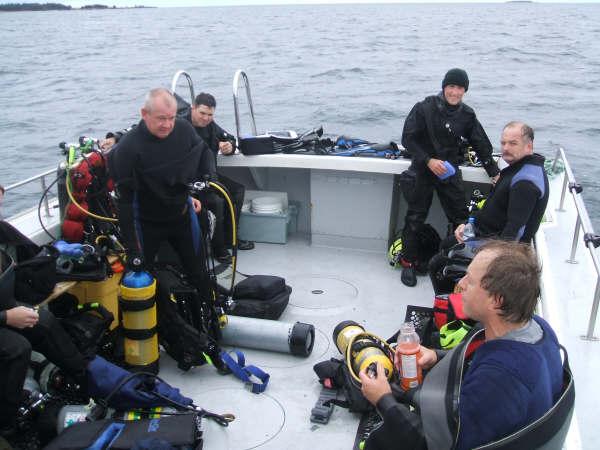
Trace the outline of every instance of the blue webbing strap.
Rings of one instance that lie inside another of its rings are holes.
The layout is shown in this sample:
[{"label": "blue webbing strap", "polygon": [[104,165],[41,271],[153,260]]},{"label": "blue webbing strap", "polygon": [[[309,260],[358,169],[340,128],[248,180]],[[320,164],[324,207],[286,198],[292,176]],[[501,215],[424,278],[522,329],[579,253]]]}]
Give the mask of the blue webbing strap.
[{"label": "blue webbing strap", "polygon": [[103,430],[101,434],[92,445],[88,447],[84,450],[101,450],[109,447],[114,443],[121,433],[125,427],[125,423],[112,423]]},{"label": "blue webbing strap", "polygon": [[187,201],[188,207],[188,213],[190,217],[192,237],[193,239],[193,246],[195,254],[198,255],[200,246],[201,236],[201,231],[199,223],[198,218],[193,206],[192,197],[190,196]]},{"label": "blue webbing strap", "polygon": [[[251,391],[256,394],[262,393],[266,390],[270,376],[270,375],[254,365],[245,365],[245,358],[243,353],[238,350],[233,350],[237,357],[237,362],[232,358],[229,353],[223,351],[219,354],[222,360],[232,372],[235,376],[244,382],[249,386],[251,386]],[[258,379],[262,382],[260,383],[252,381],[252,377]]]}]

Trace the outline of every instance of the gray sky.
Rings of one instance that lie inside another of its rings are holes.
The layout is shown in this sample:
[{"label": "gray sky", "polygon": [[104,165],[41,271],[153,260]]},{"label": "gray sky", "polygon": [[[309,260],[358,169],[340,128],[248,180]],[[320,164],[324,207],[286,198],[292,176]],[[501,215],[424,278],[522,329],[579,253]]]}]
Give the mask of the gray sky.
[{"label": "gray sky", "polygon": [[[79,7],[83,5],[94,4],[114,5],[119,7],[139,5],[163,7],[207,6],[215,6],[259,4],[294,4],[345,3],[503,3],[503,1],[493,0],[464,0],[460,1],[454,0],[421,1],[415,0],[380,0],[376,1],[354,0],[170,0],[73,0],[29,0],[25,1],[13,0],[0,0],[0,3],[15,3],[36,2],[40,3],[53,2],[60,3],[74,7]],[[535,0],[541,3],[600,3],[600,0],[580,0],[576,2],[565,0]]]}]

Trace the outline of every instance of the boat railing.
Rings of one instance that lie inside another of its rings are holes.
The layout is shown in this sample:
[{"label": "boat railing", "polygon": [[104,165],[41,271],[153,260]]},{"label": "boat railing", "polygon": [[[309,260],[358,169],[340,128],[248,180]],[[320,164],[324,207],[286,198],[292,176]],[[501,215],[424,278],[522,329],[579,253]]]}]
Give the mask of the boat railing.
[{"label": "boat railing", "polygon": [[190,93],[190,105],[193,105],[195,98],[193,83],[190,75],[186,71],[182,70],[178,70],[174,75],[172,79],[171,86],[171,90],[172,94],[175,94],[178,82],[180,77],[184,76],[187,81]]},{"label": "boat railing", "polygon": [[239,69],[235,73],[233,80],[233,97],[236,128],[236,133],[238,148],[240,143],[241,133],[240,115],[239,106],[239,91],[240,87],[243,87],[245,91],[250,114],[251,126],[253,135],[257,135],[257,131],[253,105],[249,81],[247,76],[243,70]]},{"label": "boat railing", "polygon": [[591,256],[596,273],[596,284],[593,301],[588,324],[587,334],[581,337],[586,340],[599,340],[593,336],[600,300],[600,262],[597,253],[595,249],[600,245],[600,236],[595,234],[586,208],[582,197],[583,187],[576,180],[567,159],[563,147],[557,149],[552,168],[553,172],[556,168],[556,164],[559,159],[563,162],[565,170],[560,202],[558,212],[564,211],[564,203],[566,195],[568,189],[573,198],[577,213],[577,217],[574,230],[570,256],[567,262],[572,263],[577,263],[575,258],[580,234],[583,230],[583,241]]},{"label": "boat railing", "polygon": [[43,195],[43,201],[42,203],[44,207],[45,217],[51,217],[49,201],[49,196],[44,194],[48,189],[48,184],[45,177],[52,176],[54,179],[56,176],[56,168],[53,168],[13,184],[9,185],[5,187],[5,191],[9,192],[27,185],[38,182],[40,183],[40,190],[39,192],[40,196]]}]

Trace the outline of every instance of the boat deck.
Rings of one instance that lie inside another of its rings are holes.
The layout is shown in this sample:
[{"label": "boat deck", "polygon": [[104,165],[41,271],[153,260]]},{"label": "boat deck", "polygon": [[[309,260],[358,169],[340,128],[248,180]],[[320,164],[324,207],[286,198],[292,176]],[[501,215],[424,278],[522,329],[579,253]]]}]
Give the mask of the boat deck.
[{"label": "boat deck", "polygon": [[285,448],[352,449],[359,419],[358,415],[336,406],[328,425],[318,425],[310,422],[310,413],[319,395],[321,387],[311,366],[318,362],[340,356],[331,337],[333,328],[342,320],[353,320],[364,325],[365,329],[385,338],[393,334],[403,321],[407,304],[431,306],[433,293],[428,277],[420,277],[416,288],[408,288],[401,283],[399,270],[391,267],[382,253],[312,246],[301,236],[294,236],[284,245],[258,243],[253,251],[239,252],[239,271],[248,274],[272,274],[283,276],[293,289],[289,305],[280,320],[288,322],[298,321],[313,324],[316,328],[314,349],[311,355],[305,358],[280,353],[243,349],[248,364],[253,364],[270,373],[271,379],[265,393],[256,395],[245,389],[241,382],[232,376],[220,376],[212,367],[204,366],[181,373],[169,356],[161,355],[161,376],[181,389],[183,393],[193,397],[199,406],[215,412],[232,412],[237,419],[224,430],[210,422],[206,435],[205,449],[280,449]]},{"label": "boat deck", "polygon": [[[597,277],[590,254],[583,244],[581,232],[574,263],[569,261],[575,226],[577,216],[572,196],[567,194],[563,211],[559,211],[562,177],[551,181],[550,201],[546,210],[546,222],[541,226],[536,239],[538,253],[543,263],[543,288],[541,312],[556,332],[560,342],[566,347],[575,381],[576,395],[575,412],[565,445],[567,449],[588,449],[597,448],[600,440],[600,431],[595,413],[600,398],[595,380],[600,370],[599,339],[587,340],[582,337],[587,333]],[[598,337],[598,326],[596,326],[595,336]]]},{"label": "boat deck", "polygon": [[[247,364],[254,364],[271,374],[271,380],[265,394],[253,394],[234,376],[221,376],[209,365],[181,372],[167,354],[162,354],[160,375],[193,399],[198,406],[217,413],[233,413],[237,419],[225,429],[205,420],[205,449],[261,449],[304,448],[350,450],[354,442],[359,416],[336,406],[328,425],[311,424],[309,417],[321,389],[312,367],[316,363],[339,355],[331,336],[333,328],[344,319],[362,323],[366,330],[385,338],[393,334],[404,320],[407,305],[431,306],[434,294],[428,277],[420,277],[416,288],[405,287],[400,280],[400,271],[389,266],[384,252],[310,245],[308,233],[291,235],[286,245],[258,243],[253,251],[239,252],[238,271],[247,274],[269,274],[282,276],[293,289],[289,305],[280,320],[287,322],[299,321],[312,324],[317,328],[313,353],[307,358],[272,352],[244,349]],[[579,236],[576,264],[568,262],[577,214],[572,196],[567,195],[564,212],[558,211],[562,182],[562,175],[551,181],[551,194],[544,221],[538,233],[536,245],[543,267],[543,299],[538,310],[549,322],[568,351],[576,385],[576,408],[565,449],[595,449],[600,439],[600,428],[596,426],[595,413],[598,397],[594,378],[600,371],[600,354],[597,340],[584,340],[580,337],[586,334],[597,281],[592,259]],[[47,239],[34,218],[37,214],[30,212],[10,219],[17,228],[40,243]],[[47,225],[56,230],[56,225],[48,218]],[[284,187],[289,185],[290,177],[281,181]],[[314,204],[315,199],[311,194],[309,203]]]},{"label": "boat deck", "polygon": [[[305,358],[265,351],[244,350],[248,363],[257,365],[271,374],[270,385],[264,394],[256,395],[243,387],[239,381],[231,376],[220,377],[212,367],[195,368],[186,373],[180,372],[167,355],[161,359],[161,375],[195,399],[198,405],[216,412],[231,412],[238,418],[226,430],[208,422],[205,436],[207,449],[277,449],[286,448],[351,449],[354,442],[359,416],[336,406],[328,425],[320,425],[309,422],[310,412],[320,392],[320,386],[312,369],[315,363],[339,355],[331,336],[333,328],[343,320],[354,320],[364,325],[365,329],[383,337],[392,336],[404,319],[407,305],[431,306],[434,294],[428,277],[419,277],[417,288],[409,288],[400,283],[400,270],[390,267],[383,253],[309,245],[306,237],[295,235],[284,245],[258,243],[255,250],[239,253],[239,272],[253,274],[273,274],[285,277],[293,289],[289,305],[280,320],[290,322],[300,321],[313,324],[316,328],[315,345],[311,356]],[[595,448],[600,436],[593,412],[598,399],[593,379],[600,370],[599,342],[581,339],[586,332],[592,303],[596,277],[590,255],[580,242],[577,254],[578,264],[568,263],[576,217],[571,197],[567,196],[564,213],[556,211],[559,201],[561,180],[554,180],[545,222],[541,227],[537,241],[537,248],[543,263],[543,300],[538,311],[551,323],[568,352],[576,383],[576,411],[564,449]]]}]

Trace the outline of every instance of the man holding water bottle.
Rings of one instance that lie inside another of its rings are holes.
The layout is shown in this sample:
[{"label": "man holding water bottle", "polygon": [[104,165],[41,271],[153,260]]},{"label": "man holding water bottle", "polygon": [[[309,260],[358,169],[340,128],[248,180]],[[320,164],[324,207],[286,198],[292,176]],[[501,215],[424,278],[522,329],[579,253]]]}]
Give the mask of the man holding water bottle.
[{"label": "man holding water bottle", "polygon": [[496,177],[500,171],[492,157],[492,146],[473,109],[462,102],[463,97],[469,86],[469,80],[466,72],[458,68],[453,68],[447,72],[442,82],[442,91],[437,95],[427,97],[415,105],[405,120],[402,138],[402,143],[412,157],[411,170],[415,173],[411,196],[407,197],[408,205],[402,237],[403,266],[402,281],[407,286],[416,286],[416,273],[415,266],[419,265],[417,235],[427,217],[435,190],[452,229],[465,222],[468,214],[461,173],[458,167],[465,159],[468,147],[472,147],[490,177]]}]

